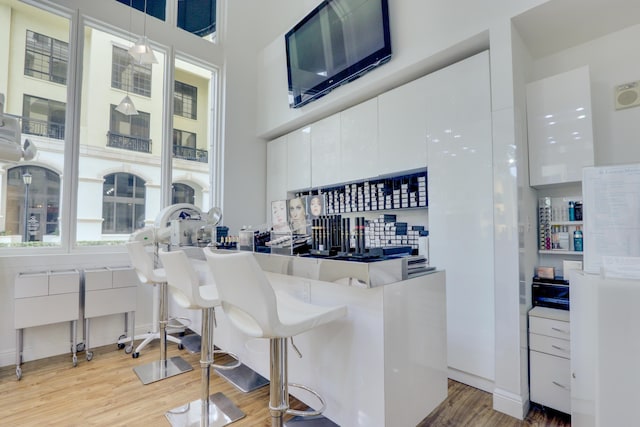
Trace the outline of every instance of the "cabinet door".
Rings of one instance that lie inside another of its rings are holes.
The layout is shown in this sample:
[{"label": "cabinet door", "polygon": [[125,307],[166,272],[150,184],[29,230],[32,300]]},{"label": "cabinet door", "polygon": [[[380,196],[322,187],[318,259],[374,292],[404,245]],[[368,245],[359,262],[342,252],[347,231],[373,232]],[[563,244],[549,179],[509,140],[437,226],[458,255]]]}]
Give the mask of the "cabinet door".
[{"label": "cabinet door", "polygon": [[377,103],[377,97],[346,110],[340,113],[340,130],[341,164],[340,171],[341,181],[350,181],[374,177],[378,175],[378,135],[377,122],[378,118]]},{"label": "cabinet door", "polygon": [[527,117],[530,175],[530,182],[532,186],[573,182],[580,182],[582,178],[582,167],[594,165],[591,103],[589,70],[587,66],[531,83],[526,86],[527,100]]},{"label": "cabinet door", "polygon": [[448,363],[451,368],[490,380],[494,379],[495,365],[494,284],[492,134],[489,64],[488,52],[484,52],[428,76],[428,112],[425,119],[428,124],[428,152],[429,242],[430,264],[445,270],[447,275],[447,303]]},{"label": "cabinet door", "polygon": [[287,190],[290,191],[306,189],[311,187],[311,149],[310,147],[311,129],[310,125],[287,134],[287,163],[288,167],[287,178]]},{"label": "cabinet door", "polygon": [[287,198],[287,137],[283,136],[268,143],[267,148],[267,201],[267,214],[266,218],[271,218],[271,201],[276,200],[283,200]]},{"label": "cabinet door", "polygon": [[311,125],[311,181],[312,187],[316,187],[334,184],[342,181],[340,158],[340,114],[334,114]]},{"label": "cabinet door", "polygon": [[388,174],[425,167],[427,163],[427,133],[426,114],[428,94],[426,88],[428,84],[427,78],[421,78],[387,92],[378,97],[378,123],[379,129],[378,156],[379,174]]}]

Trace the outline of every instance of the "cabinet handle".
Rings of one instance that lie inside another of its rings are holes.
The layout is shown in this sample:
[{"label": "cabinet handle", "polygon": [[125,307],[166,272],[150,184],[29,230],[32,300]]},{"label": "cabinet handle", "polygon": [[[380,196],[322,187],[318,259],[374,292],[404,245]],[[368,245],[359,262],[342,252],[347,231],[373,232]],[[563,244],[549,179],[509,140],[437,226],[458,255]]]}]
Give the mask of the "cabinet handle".
[{"label": "cabinet handle", "polygon": [[556,345],[551,344],[552,348],[562,351],[568,351],[564,348]]},{"label": "cabinet handle", "polygon": [[570,390],[570,388],[555,381],[552,381],[553,384],[564,389],[569,390]]},{"label": "cabinet handle", "polygon": [[551,328],[551,329],[558,332],[565,333],[565,334],[568,333],[568,332],[562,329],[554,327]]}]

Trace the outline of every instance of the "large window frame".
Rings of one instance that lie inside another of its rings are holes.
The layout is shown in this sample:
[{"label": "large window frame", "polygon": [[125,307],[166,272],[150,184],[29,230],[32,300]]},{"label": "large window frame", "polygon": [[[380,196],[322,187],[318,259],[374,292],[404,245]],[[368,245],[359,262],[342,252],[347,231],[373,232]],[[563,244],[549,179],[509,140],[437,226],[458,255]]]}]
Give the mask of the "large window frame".
[{"label": "large window frame", "polygon": [[[88,63],[84,49],[86,30],[90,27],[109,32],[122,39],[134,41],[135,37],[131,30],[121,18],[128,7],[115,4],[115,8],[124,8],[114,14],[112,10],[106,12],[103,4],[78,0],[70,0],[70,5],[66,6],[41,0],[30,0],[24,7],[31,7],[69,21],[68,61],[65,75],[66,87],[66,101],[64,147],[60,156],[62,160],[60,175],[66,177],[62,182],[60,212],[59,220],[60,244],[54,247],[37,246],[26,248],[14,246],[0,248],[2,255],[14,255],[28,253],[121,252],[123,247],[121,243],[94,246],[77,243],[78,219],[77,206],[99,195],[78,194],[79,179],[86,183],[86,177],[79,178],[80,139],[84,131],[81,124],[81,111],[90,99],[83,96],[83,73],[96,62]],[[162,122],[167,124],[162,131],[162,141],[156,142],[162,145],[160,192],[159,205],[164,206],[171,204],[172,194],[171,186],[172,180],[173,158],[171,154],[173,142],[172,127],[174,108],[167,108],[173,98],[175,78],[173,69],[176,58],[181,57],[211,72],[210,89],[204,96],[209,97],[206,119],[211,130],[208,134],[206,146],[211,147],[212,161],[208,162],[208,177],[201,183],[209,186],[209,195],[204,210],[214,206],[222,207],[222,160],[219,127],[220,114],[219,88],[223,57],[213,60],[218,54],[211,55],[211,42],[195,37],[188,41],[177,34],[184,34],[183,30],[175,27],[175,0],[169,0],[167,4],[167,22],[154,22],[152,31],[147,32],[154,50],[158,49],[166,55],[163,78],[152,83],[164,87]],[[102,99],[108,113],[110,104],[119,99]],[[134,10],[135,21],[142,22],[142,15]],[[26,165],[37,165],[38,159],[23,163]],[[44,25],[37,30],[46,33],[46,16]],[[165,41],[165,45],[155,44],[159,41]],[[45,95],[35,91],[34,95]],[[159,184],[154,181],[154,189]]]},{"label": "large window frame", "polygon": [[176,80],[174,90],[174,114],[190,119],[197,120],[197,87]]}]

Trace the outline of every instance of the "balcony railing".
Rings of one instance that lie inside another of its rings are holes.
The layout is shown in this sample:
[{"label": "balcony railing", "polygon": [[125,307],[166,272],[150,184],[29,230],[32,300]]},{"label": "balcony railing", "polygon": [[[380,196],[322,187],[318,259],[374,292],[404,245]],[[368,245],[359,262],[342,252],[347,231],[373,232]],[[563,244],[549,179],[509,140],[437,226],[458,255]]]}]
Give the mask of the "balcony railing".
[{"label": "balcony railing", "polygon": [[145,153],[151,153],[151,148],[152,144],[151,139],[147,138],[136,137],[128,135],[125,135],[109,131],[107,134],[108,138],[107,146]]},{"label": "balcony railing", "polygon": [[63,140],[65,136],[65,125],[62,124],[22,117],[22,133],[27,134],[47,137],[50,138]]},{"label": "balcony railing", "polygon": [[174,157],[186,160],[195,161],[204,163],[208,163],[208,151],[200,149],[185,146],[173,145],[173,151]]}]

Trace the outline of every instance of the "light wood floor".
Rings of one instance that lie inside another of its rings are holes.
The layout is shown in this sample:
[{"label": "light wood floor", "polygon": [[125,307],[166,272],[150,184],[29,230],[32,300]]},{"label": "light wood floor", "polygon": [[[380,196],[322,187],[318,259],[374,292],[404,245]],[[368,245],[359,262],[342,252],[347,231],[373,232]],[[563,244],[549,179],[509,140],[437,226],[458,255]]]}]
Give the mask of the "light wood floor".
[{"label": "light wood floor", "polygon": [[[200,390],[199,354],[191,354],[184,350],[179,352],[174,344],[168,345],[168,357],[181,356],[194,367],[193,371],[147,385],[141,384],[132,368],[158,359],[159,347],[157,342],[143,350],[137,360],[112,345],[95,349],[93,360],[87,363],[84,353],[78,353],[78,366],[73,368],[70,356],[65,355],[24,363],[22,380],[16,381],[15,366],[0,368],[0,426],[22,427],[30,426],[170,426],[163,413],[185,403],[198,399]],[[490,394],[450,380],[448,398],[436,410],[420,423],[419,427],[432,426],[485,426],[489,427],[532,426],[571,426],[568,418],[557,413],[547,413],[539,408],[533,409],[525,421],[520,421],[492,410],[492,399]],[[246,413],[246,417],[233,424],[234,427],[251,426],[271,426],[267,408],[269,387],[264,387],[250,393],[243,393],[214,373],[211,382],[211,392],[221,391]],[[293,405],[300,408],[299,403]]]}]

